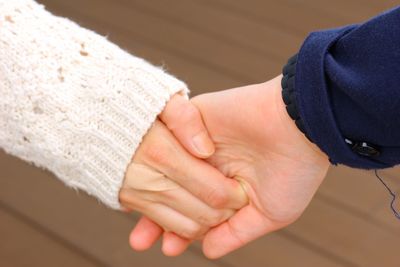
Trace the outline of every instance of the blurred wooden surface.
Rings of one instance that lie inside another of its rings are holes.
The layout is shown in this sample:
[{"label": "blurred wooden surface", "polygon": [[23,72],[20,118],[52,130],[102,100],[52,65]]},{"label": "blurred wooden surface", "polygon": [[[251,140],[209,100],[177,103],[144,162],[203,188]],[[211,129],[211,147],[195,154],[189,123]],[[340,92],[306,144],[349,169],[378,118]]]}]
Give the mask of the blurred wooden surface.
[{"label": "blurred wooden surface", "polygon": [[[269,235],[217,261],[209,261],[203,257],[198,244],[191,247],[184,255],[177,258],[168,258],[161,255],[159,246],[145,253],[137,253],[130,250],[126,237],[139,215],[128,215],[108,210],[86,195],[66,188],[48,172],[40,170],[0,152],[0,266],[177,266],[206,267],[273,266],[374,267],[379,266],[392,267],[399,266],[400,222],[395,219],[388,207],[389,196],[372,172],[354,170],[342,167],[331,168],[328,176],[310,206],[300,220],[286,229]],[[286,59],[297,50],[309,31],[359,22],[395,5],[397,1],[387,0],[364,1],[360,0],[250,0],[246,1],[230,0],[41,0],[52,12],[69,18],[108,37],[125,49],[156,64],[162,65],[190,85],[193,95],[267,80],[278,74]],[[400,189],[400,170],[393,169],[381,172],[393,188]]]}]

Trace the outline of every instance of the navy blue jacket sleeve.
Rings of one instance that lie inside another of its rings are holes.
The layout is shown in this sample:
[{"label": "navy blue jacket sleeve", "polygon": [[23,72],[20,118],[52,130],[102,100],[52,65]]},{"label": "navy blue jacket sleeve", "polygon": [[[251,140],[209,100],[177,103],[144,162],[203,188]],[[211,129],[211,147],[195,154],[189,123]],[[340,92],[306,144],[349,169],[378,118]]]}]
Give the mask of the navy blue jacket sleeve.
[{"label": "navy blue jacket sleeve", "polygon": [[[294,94],[298,112],[303,121],[304,129],[311,140],[315,143],[329,156],[331,163],[366,169],[390,167],[400,163],[400,7],[382,14],[362,24],[311,33],[307,38],[301,48],[298,55],[294,80]],[[367,144],[376,148],[381,153],[372,155],[366,155],[349,145],[349,141],[360,144]]]}]

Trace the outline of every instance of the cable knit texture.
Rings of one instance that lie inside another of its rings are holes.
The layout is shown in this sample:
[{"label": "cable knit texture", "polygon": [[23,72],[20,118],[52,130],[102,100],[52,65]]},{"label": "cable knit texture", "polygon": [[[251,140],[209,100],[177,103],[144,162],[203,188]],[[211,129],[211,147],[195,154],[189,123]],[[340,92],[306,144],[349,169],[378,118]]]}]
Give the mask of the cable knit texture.
[{"label": "cable knit texture", "polygon": [[104,37],[81,27],[67,19],[54,16],[33,0],[0,0],[0,146],[8,153],[51,171],[70,187],[81,189],[96,197],[110,207],[119,209],[118,194],[128,165],[141,140],[172,95],[179,92],[188,93],[185,84],[143,60],[129,54],[110,42]]}]

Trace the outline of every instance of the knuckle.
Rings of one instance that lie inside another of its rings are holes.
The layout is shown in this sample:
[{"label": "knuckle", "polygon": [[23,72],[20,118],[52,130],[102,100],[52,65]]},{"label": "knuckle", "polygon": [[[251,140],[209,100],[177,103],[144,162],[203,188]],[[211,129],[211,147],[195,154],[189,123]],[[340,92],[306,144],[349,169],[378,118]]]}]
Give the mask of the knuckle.
[{"label": "knuckle", "polygon": [[190,101],[184,100],[186,101],[180,101],[168,107],[165,112],[160,115],[162,119],[166,125],[170,130],[174,130],[182,126],[182,124],[191,122],[196,119],[201,117],[200,113],[196,106],[194,106]]},{"label": "knuckle", "polygon": [[179,199],[177,195],[178,195],[175,189],[171,189],[173,190],[165,190],[161,192],[160,197],[161,197],[164,204],[169,204],[176,203],[182,200],[180,199]]},{"label": "knuckle", "polygon": [[182,115],[184,120],[187,121],[191,121],[195,119],[200,118],[200,113],[198,109],[193,105],[190,103],[188,103],[184,108],[182,111]]},{"label": "knuckle", "polygon": [[142,211],[142,212],[146,210],[147,205],[145,200],[138,196],[136,193],[129,189],[122,189],[119,194],[119,200],[122,205],[129,208],[133,208],[135,210]]},{"label": "knuckle", "polygon": [[217,212],[211,215],[199,215],[199,217],[197,219],[200,224],[203,225],[210,227],[216,226],[222,222],[223,215]]},{"label": "knuckle", "polygon": [[162,142],[158,141],[153,144],[149,144],[142,148],[142,160],[148,165],[157,169],[161,168],[163,173],[167,173],[170,176],[174,176],[179,174],[182,169],[180,165],[182,158],[179,154],[179,152],[172,142],[164,138]]},{"label": "knuckle", "polygon": [[227,192],[218,188],[214,188],[210,190],[205,197],[205,200],[211,207],[216,208],[224,208],[229,202],[229,197]]},{"label": "knuckle", "polygon": [[186,226],[179,234],[181,236],[187,239],[194,239],[198,237],[202,234],[203,230],[201,226],[195,223],[193,223],[191,224]]},{"label": "knuckle", "polygon": [[125,203],[129,203],[132,197],[132,195],[129,189],[121,189],[119,193],[119,198],[120,202]]},{"label": "knuckle", "polygon": [[150,163],[163,166],[168,166],[170,162],[170,158],[168,155],[167,151],[161,146],[151,144],[147,146],[144,150],[144,155],[145,159],[149,161]]}]

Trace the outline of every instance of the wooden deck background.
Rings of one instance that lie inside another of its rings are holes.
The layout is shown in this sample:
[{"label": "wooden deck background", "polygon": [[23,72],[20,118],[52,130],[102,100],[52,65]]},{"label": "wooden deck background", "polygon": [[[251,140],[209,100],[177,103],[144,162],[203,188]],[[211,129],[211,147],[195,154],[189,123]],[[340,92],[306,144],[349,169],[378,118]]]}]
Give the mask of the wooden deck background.
[{"label": "wooden deck background", "polygon": [[[331,169],[327,178],[310,206],[300,220],[286,229],[269,235],[217,261],[210,261],[204,258],[198,245],[192,247],[183,256],[173,259],[162,256],[158,247],[148,252],[138,253],[131,251],[128,245],[127,236],[139,215],[127,215],[108,210],[86,195],[66,188],[48,172],[37,169],[19,160],[0,153],[0,266],[153,266],[230,267],[249,266],[278,267],[283,266],[354,267],[399,266],[400,221],[396,220],[389,208],[389,195],[371,172],[361,171],[340,167]],[[165,65],[170,71],[186,81],[191,87],[193,94],[223,89],[266,80],[278,74],[284,61],[297,50],[309,31],[359,22],[395,5],[397,1],[385,0],[308,0],[68,0],[41,0],[51,11],[74,20],[105,35],[126,49],[157,64]],[[400,189],[400,170],[393,169],[380,172],[394,189]]]}]

